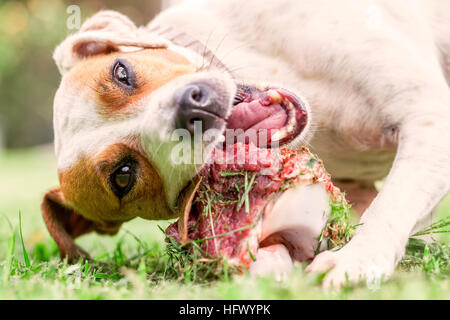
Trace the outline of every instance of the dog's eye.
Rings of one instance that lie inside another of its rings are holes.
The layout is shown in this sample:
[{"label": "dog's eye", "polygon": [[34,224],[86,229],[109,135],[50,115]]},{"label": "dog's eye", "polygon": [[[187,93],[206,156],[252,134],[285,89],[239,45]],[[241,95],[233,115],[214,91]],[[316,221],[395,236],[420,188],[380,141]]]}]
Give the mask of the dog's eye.
[{"label": "dog's eye", "polygon": [[117,169],[110,177],[110,182],[112,190],[119,198],[123,197],[130,191],[133,186],[135,182],[135,174],[133,169],[131,165],[127,164]]},{"label": "dog's eye", "polygon": [[113,77],[118,83],[127,88],[133,88],[134,86],[133,74],[131,68],[125,61],[120,60],[116,62],[115,61],[112,72]]},{"label": "dog's eye", "polygon": [[129,166],[125,166],[121,168],[120,168],[119,172],[116,173],[114,178],[116,184],[119,188],[124,189],[130,184],[131,180],[131,170]]},{"label": "dog's eye", "polygon": [[126,68],[123,64],[119,63],[117,63],[114,69],[114,75],[115,79],[124,84],[129,85],[130,85],[128,77],[128,72]]}]

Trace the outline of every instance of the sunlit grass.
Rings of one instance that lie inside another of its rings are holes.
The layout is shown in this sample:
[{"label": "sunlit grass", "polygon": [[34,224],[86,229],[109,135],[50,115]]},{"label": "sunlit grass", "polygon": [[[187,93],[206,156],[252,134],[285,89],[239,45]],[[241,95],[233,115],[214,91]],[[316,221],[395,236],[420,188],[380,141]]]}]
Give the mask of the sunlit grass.
[{"label": "sunlit grass", "polygon": [[[82,237],[76,241],[95,258],[90,262],[81,261],[73,266],[60,261],[55,243],[49,236],[43,223],[39,208],[42,197],[46,190],[57,184],[56,167],[52,149],[40,149],[0,153],[0,176],[3,186],[0,192],[0,288],[0,298],[7,299],[239,299],[365,299],[450,299],[450,276],[448,238],[445,243],[426,246],[421,242],[415,242],[405,261],[389,281],[380,285],[376,284],[349,286],[338,292],[324,293],[318,283],[317,277],[304,274],[302,265],[298,265],[287,281],[280,283],[269,277],[253,279],[248,275],[230,276],[224,271],[215,280],[201,278],[201,266],[191,263],[176,263],[177,253],[171,257],[167,252],[163,234],[157,226],[164,228],[170,223],[166,221],[152,222],[136,219],[124,225],[121,231],[115,237],[104,237],[93,234]],[[450,199],[446,198],[436,213],[441,218],[450,216]],[[20,211],[22,224],[18,219]]]}]

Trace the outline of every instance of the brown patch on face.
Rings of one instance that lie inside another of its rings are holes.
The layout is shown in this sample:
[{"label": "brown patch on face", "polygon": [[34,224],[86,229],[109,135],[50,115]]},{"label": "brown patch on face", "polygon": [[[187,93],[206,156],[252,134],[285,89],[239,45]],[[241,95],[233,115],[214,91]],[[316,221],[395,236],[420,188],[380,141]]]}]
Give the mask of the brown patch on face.
[{"label": "brown patch on face", "polygon": [[[195,72],[195,67],[184,57],[172,51],[165,49],[148,49],[127,53],[113,53],[105,55],[94,56],[84,60],[74,67],[68,75],[68,82],[79,92],[84,92],[89,95],[88,99],[98,101],[98,112],[109,118],[114,117],[127,112],[132,112],[131,108],[135,102],[177,77],[189,73]],[[135,85],[131,88],[125,88],[118,83],[114,78],[113,73],[114,65],[119,59],[126,62],[130,69]]]},{"label": "brown patch on face", "polygon": [[[107,228],[108,223],[121,222],[127,221],[135,217],[141,217],[147,219],[168,219],[174,215],[168,207],[161,179],[157,172],[142,153],[135,142],[118,143],[110,146],[94,157],[83,156],[69,169],[59,173],[60,185],[67,205],[86,218],[93,221],[100,222]],[[110,176],[121,166],[128,163],[132,164],[135,175],[135,182],[132,188],[120,199],[112,190]]]}]

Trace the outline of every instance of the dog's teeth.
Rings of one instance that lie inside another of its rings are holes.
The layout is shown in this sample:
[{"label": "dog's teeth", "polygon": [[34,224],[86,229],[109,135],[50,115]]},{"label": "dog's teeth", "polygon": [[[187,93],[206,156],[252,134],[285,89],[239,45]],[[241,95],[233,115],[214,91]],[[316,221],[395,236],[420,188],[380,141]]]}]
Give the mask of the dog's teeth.
[{"label": "dog's teeth", "polygon": [[294,126],[295,125],[291,124],[289,125],[288,125],[286,130],[287,130],[288,133],[292,133],[294,130]]},{"label": "dog's teeth", "polygon": [[286,137],[288,134],[285,129],[281,129],[277,131],[271,136],[271,141],[274,142],[274,141],[278,141]]},{"label": "dog's teeth", "polygon": [[282,101],[282,97],[277,91],[273,89],[269,89],[267,92],[267,94],[271,99],[274,103],[280,103]]},{"label": "dog's teeth", "polygon": [[294,104],[293,106],[292,102],[289,101],[286,105],[286,108],[289,110],[294,110]]}]

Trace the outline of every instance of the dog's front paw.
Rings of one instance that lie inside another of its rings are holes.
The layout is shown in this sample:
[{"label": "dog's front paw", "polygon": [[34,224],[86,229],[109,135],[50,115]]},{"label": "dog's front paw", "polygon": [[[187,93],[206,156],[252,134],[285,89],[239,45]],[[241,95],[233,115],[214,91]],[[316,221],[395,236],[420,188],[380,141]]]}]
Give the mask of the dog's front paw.
[{"label": "dog's front paw", "polygon": [[322,273],[328,271],[323,280],[322,284],[326,290],[332,287],[339,288],[348,282],[355,283],[364,280],[369,287],[373,288],[379,284],[381,280],[384,280],[391,275],[395,268],[396,263],[395,254],[391,248],[384,247],[384,249],[369,245],[361,245],[357,239],[353,239],[344,247],[337,251],[326,251],[319,254],[306,269],[307,272],[313,272]]}]

